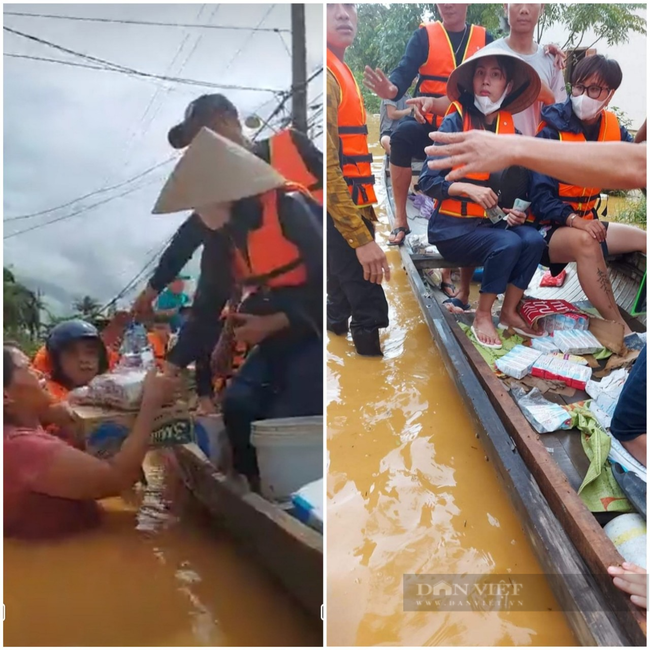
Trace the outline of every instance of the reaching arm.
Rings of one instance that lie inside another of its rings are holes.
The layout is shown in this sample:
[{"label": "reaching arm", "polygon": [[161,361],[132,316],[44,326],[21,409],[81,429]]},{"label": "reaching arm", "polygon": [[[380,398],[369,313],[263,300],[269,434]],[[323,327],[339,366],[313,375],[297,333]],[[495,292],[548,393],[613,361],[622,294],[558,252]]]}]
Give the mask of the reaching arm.
[{"label": "reaching arm", "polygon": [[158,265],[149,283],[152,289],[159,293],[175,279],[200,245],[203,244],[207,230],[197,213],[193,213],[179,228],[161,257]]},{"label": "reaching arm", "polygon": [[392,104],[386,104],[386,113],[388,118],[395,121],[407,116],[412,112],[412,108],[408,107],[404,109],[398,109]]},{"label": "reaching arm", "polygon": [[143,402],[132,431],[116,455],[108,461],[101,460],[70,446],[63,446],[56,451],[48,468],[34,479],[31,487],[34,491],[56,497],[79,500],[93,500],[116,496],[140,480],[142,463],[150,443],[150,437],[155,417],[164,403],[172,398],[178,382],[168,377],[158,376],[153,372],[148,375],[145,384]]},{"label": "reaching arm", "polygon": [[647,151],[645,145],[630,147],[628,143],[617,142],[579,143],[560,142],[516,135],[497,135],[484,131],[475,130],[465,133],[433,133],[431,137],[437,143],[444,145],[433,151],[433,147],[429,147],[424,151],[441,157],[428,163],[430,169],[447,169],[451,167],[459,167],[447,175],[447,180],[457,180],[473,172],[496,172],[512,165],[520,165],[542,174],[561,177],[565,182],[587,187],[598,186],[613,189],[637,189],[646,186]]}]

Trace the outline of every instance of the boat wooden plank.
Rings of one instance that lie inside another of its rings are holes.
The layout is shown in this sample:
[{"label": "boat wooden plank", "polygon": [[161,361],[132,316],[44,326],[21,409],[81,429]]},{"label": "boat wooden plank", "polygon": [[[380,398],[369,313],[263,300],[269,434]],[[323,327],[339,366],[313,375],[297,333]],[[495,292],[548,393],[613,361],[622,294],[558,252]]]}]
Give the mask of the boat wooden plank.
[{"label": "boat wooden plank", "polygon": [[[501,390],[500,398],[516,422],[522,425],[522,436],[528,439],[529,446],[541,453],[541,461],[533,454],[528,453],[528,461],[534,469],[541,462],[546,494],[554,498],[554,505],[540,489],[539,481],[534,478],[510,435],[517,436],[517,431],[506,430],[502,421],[504,414],[479,381],[481,374],[477,373],[468,357],[468,353],[487,368],[482,358],[466,336],[458,337],[456,333],[461,331],[451,315],[439,306],[424,283],[407,250],[402,248],[400,252],[403,265],[433,338],[437,343],[445,364],[461,395],[491,460],[519,515],[539,560],[576,636],[583,645],[646,645],[645,621],[641,613],[613,585],[608,577],[602,574],[595,580],[591,566],[605,568],[611,564],[618,564],[623,560],[576,494],[508,394]],[[565,494],[572,505],[573,528],[559,525]],[[394,226],[394,216],[391,192],[387,186],[389,222]],[[584,545],[593,542],[592,546],[579,553],[571,542],[571,537]],[[606,602],[623,608],[622,615],[613,612]],[[590,568],[585,564],[584,557],[591,559]],[[490,376],[501,386],[496,377],[489,372]],[[513,420],[504,419],[511,425]]]},{"label": "boat wooden plank", "polygon": [[254,492],[241,496],[210,463],[193,451],[191,445],[175,447],[173,452],[187,486],[201,504],[271,572],[296,599],[310,615],[320,617],[323,600],[323,536]]},{"label": "boat wooden plank", "polygon": [[609,612],[592,576],[557,519],[522,459],[516,452],[516,448],[454,337],[437,302],[431,298],[406,250],[401,249],[402,261],[429,328],[439,347],[450,375],[454,379],[490,460],[494,465],[503,485],[520,517],[549,583],[579,641],[584,645],[629,645],[630,640],[613,613]]},{"label": "boat wooden plank", "polygon": [[451,315],[444,315],[456,340],[460,343],[472,368],[509,434],[515,442],[518,450],[527,466],[530,470],[551,507],[596,579],[609,602],[613,603],[622,622],[635,645],[646,645],[646,620],[640,609],[631,603],[628,597],[615,587],[607,573],[607,568],[612,565],[621,565],[623,559],[591,513],[571,486],[567,477],[561,470],[547,451],[541,439],[532,428],[502,383],[489,368],[474,345],[458,326]]}]

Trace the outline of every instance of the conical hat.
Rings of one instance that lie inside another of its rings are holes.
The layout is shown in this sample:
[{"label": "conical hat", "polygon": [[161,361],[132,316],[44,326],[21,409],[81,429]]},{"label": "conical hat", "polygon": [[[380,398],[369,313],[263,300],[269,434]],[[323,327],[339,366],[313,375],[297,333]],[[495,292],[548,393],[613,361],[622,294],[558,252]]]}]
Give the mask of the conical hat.
[{"label": "conical hat", "polygon": [[287,181],[268,164],[246,149],[226,138],[206,128],[202,128],[185,152],[164,186],[153,210],[154,215],[207,207],[214,204],[235,201],[243,198],[255,196],[281,186]]},{"label": "conical hat", "polygon": [[455,69],[450,76],[447,87],[447,95],[451,101],[458,101],[464,91],[473,95],[473,77],[476,63],[479,59],[494,56],[513,58],[515,64],[514,69],[512,90],[506,97],[502,105],[502,109],[512,114],[518,113],[529,107],[537,100],[541,87],[541,82],[538,74],[535,69],[515,54],[488,47],[480,50]]}]

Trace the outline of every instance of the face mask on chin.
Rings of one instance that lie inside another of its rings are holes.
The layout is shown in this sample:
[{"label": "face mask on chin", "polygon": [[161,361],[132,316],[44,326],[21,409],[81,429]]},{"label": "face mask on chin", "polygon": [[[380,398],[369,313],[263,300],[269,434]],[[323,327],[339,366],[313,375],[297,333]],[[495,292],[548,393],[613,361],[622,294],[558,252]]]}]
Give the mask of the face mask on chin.
[{"label": "face mask on chin", "polygon": [[590,98],[585,93],[577,97],[571,97],[571,102],[574,114],[581,120],[587,120],[595,118],[603,109],[609,98],[609,94],[606,99],[601,101]]},{"label": "face mask on chin", "polygon": [[489,96],[483,96],[475,95],[474,104],[478,110],[486,116],[499,110],[505,98],[510,93],[510,84],[508,84],[504,92],[500,98],[493,102]]}]

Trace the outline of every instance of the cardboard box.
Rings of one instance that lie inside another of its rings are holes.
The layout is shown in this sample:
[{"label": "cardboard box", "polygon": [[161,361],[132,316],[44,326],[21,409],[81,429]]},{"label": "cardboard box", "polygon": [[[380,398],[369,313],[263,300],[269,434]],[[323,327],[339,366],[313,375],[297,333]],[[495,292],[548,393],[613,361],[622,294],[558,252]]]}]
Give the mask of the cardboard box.
[{"label": "cardboard box", "polygon": [[[109,457],[116,453],[134,426],[139,411],[121,411],[99,407],[78,405],[72,407],[79,426],[79,434],[84,441],[88,452],[99,457]],[[186,402],[180,402],[162,410],[155,419],[151,437],[152,448],[197,442],[195,432],[195,416],[190,411]]]}]

